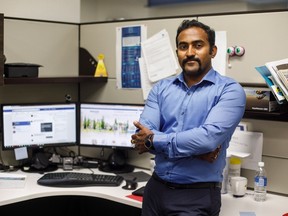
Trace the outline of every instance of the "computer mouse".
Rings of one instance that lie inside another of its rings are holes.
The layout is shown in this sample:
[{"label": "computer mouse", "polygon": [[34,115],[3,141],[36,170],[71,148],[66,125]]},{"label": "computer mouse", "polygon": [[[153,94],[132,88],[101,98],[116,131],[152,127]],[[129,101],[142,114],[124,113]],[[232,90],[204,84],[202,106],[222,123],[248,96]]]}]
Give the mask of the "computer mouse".
[{"label": "computer mouse", "polygon": [[135,180],[126,180],[126,185],[125,185],[121,188],[128,190],[135,190],[137,188],[138,184]]}]

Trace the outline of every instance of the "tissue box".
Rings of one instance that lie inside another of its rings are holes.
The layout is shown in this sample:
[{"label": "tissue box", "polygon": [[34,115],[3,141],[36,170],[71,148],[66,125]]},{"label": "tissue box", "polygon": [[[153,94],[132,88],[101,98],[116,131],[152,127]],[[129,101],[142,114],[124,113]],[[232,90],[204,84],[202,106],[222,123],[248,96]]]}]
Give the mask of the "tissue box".
[{"label": "tissue box", "polygon": [[246,110],[260,111],[269,112],[277,111],[281,108],[280,107],[275,98],[273,94],[269,88],[248,87],[244,87],[244,90],[246,94]]}]

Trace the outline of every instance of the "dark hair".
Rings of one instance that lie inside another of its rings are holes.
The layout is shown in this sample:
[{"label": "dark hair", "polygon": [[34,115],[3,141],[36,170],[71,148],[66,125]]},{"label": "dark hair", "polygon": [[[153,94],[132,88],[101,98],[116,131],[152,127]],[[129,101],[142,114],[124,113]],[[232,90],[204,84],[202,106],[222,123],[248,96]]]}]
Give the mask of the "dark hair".
[{"label": "dark hair", "polygon": [[214,47],[215,43],[215,33],[214,29],[213,29],[206,25],[194,19],[192,20],[183,20],[181,24],[179,26],[177,30],[176,41],[176,47],[178,47],[178,37],[181,32],[186,29],[193,27],[198,27],[202,29],[206,32],[208,39],[210,47],[210,52],[212,52],[212,48]]}]

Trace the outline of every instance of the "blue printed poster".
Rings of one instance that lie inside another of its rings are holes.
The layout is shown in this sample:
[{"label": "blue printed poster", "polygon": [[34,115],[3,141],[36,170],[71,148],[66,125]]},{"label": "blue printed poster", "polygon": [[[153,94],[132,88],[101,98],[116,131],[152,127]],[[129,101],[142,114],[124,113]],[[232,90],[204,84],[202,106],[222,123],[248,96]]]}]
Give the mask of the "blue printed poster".
[{"label": "blue printed poster", "polygon": [[116,62],[117,72],[117,82],[118,88],[141,88],[141,77],[139,63],[138,59],[141,58],[141,42],[143,39],[143,26],[129,26],[125,27],[117,28],[118,37],[118,41],[116,46],[118,46],[118,52],[116,52],[117,58],[116,56],[117,64]]}]

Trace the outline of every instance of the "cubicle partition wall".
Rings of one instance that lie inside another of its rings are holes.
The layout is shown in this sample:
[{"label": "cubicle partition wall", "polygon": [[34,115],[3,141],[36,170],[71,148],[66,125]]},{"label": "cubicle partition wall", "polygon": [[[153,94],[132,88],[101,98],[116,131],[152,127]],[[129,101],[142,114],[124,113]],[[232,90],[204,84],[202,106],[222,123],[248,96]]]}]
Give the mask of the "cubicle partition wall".
[{"label": "cubicle partition wall", "polygon": [[[175,45],[176,29],[179,24],[179,18],[172,18],[170,19],[164,19],[132,21],[126,21],[103,23],[81,24],[80,29],[81,39],[80,46],[86,49],[96,58],[102,52],[105,56],[104,62],[107,69],[109,82],[104,86],[106,87],[96,94],[93,93],[96,86],[90,85],[83,85],[81,97],[85,100],[94,100],[108,102],[113,102],[140,103],[140,104],[144,103],[142,89],[122,89],[116,88],[116,27],[123,27],[139,25],[143,26],[147,28],[147,36],[148,38],[157,33],[162,29],[166,29],[169,33],[171,44],[174,50],[176,50]],[[188,19],[195,18],[197,17],[189,17]],[[88,91],[91,94],[87,94]]]},{"label": "cubicle partition wall", "polygon": [[288,12],[265,13],[237,14],[213,16],[200,16],[199,20],[213,27],[218,31],[227,31],[227,46],[241,46],[245,48],[245,54],[241,57],[235,56],[230,58],[231,68],[227,67],[227,75],[232,77],[242,83],[265,83],[263,78],[261,76],[255,69],[255,67],[264,65],[266,62],[283,59],[288,57],[288,43],[287,36],[288,30],[285,26],[285,24],[288,20]]},{"label": "cubicle partition wall", "polygon": [[34,20],[4,19],[4,51],[7,59],[7,63],[15,62],[32,63],[38,64],[44,66],[39,68],[39,77],[53,77],[78,76],[78,57],[79,37],[78,35],[79,25],[75,24],[51,22],[43,22]]},{"label": "cubicle partition wall", "polygon": [[[8,18],[4,17],[4,54],[6,57],[6,63],[24,63],[40,65],[39,70],[39,77],[65,77],[78,76],[78,58],[79,36],[79,25],[75,24],[21,19]],[[53,84],[53,81],[45,83],[46,82],[30,82],[28,77],[26,86],[25,80],[19,84],[16,82],[12,85],[5,84],[0,90],[0,103],[27,102],[40,102],[38,101],[49,102],[54,101],[58,102],[65,101],[65,94],[70,94],[73,100],[78,100],[78,94],[77,85],[75,84],[64,83],[63,85],[57,84]]]},{"label": "cubicle partition wall", "polygon": [[[4,70],[4,61],[3,46],[3,34],[4,26],[3,28],[4,20],[4,15],[2,14],[0,14],[0,74],[2,74]],[[0,85],[4,84],[3,83],[3,79],[0,79]]]},{"label": "cubicle partition wall", "polygon": [[[4,26],[3,24],[4,33],[3,37],[4,41],[4,54],[7,58],[6,63],[26,63],[39,64],[39,77],[65,77],[78,76],[78,58],[79,36],[79,25],[75,24],[33,20],[7,18],[4,13]],[[78,101],[78,83],[74,83],[66,82],[60,83],[53,79],[46,82],[42,80],[31,80],[27,76],[27,84],[25,81],[26,78],[21,79],[19,83],[17,82],[18,78],[10,78],[13,84],[7,83],[3,79],[3,84],[0,88],[0,103],[24,103],[47,102],[65,102],[65,95],[69,94],[73,101]],[[15,156],[13,151],[1,151],[1,155],[5,163],[12,165],[17,165],[21,162],[15,160]]]}]

